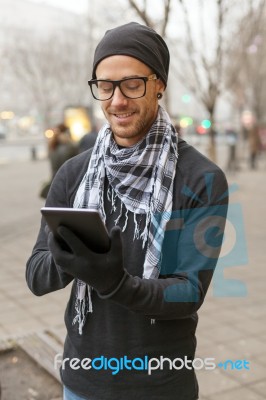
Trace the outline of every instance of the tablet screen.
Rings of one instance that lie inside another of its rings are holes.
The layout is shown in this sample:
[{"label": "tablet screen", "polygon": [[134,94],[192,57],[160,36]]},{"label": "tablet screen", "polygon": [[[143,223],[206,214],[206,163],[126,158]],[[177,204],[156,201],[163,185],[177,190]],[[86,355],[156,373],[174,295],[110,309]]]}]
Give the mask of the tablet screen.
[{"label": "tablet screen", "polygon": [[110,241],[108,233],[98,211],[95,210],[85,209],[63,208],[49,207],[41,207],[41,212],[45,219],[49,227],[59,241],[61,239],[57,232],[57,228],[60,226],[64,226],[68,228],[80,238],[84,243],[87,246],[92,250],[96,252],[101,253],[108,251],[110,245]]}]

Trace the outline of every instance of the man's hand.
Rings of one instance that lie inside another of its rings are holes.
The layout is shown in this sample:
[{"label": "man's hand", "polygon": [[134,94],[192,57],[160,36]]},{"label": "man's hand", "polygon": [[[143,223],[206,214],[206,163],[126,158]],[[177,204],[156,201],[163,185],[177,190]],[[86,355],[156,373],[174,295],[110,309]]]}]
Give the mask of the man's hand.
[{"label": "man's hand", "polygon": [[63,248],[55,238],[52,232],[49,233],[48,240],[48,245],[56,264],[65,272],[76,278],[81,280],[88,284],[98,291],[100,294],[104,295],[109,293],[116,289],[125,274],[123,266],[123,253],[121,235],[121,231],[119,227],[115,227],[111,230],[110,239],[111,244],[108,252],[104,253],[96,253],[91,250],[68,228],[60,226],[57,231],[71,251],[69,251]]}]

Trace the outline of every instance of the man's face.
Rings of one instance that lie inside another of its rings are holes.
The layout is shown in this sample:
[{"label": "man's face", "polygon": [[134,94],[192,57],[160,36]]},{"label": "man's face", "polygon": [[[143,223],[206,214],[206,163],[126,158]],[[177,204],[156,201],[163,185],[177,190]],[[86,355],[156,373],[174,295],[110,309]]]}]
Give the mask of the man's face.
[{"label": "man's face", "polygon": [[[144,97],[136,99],[131,99],[127,98],[123,95],[118,87],[116,87],[113,97],[109,100],[101,102],[102,109],[106,118],[110,124],[116,143],[124,147],[128,147],[134,145],[146,135],[157,116],[158,106],[157,93],[164,91],[164,83],[159,79],[146,82],[146,93]],[[150,68],[140,61],[132,57],[120,55],[116,55],[108,57],[101,61],[97,67],[96,72],[97,79],[119,80],[132,77],[147,77],[154,73]]]}]

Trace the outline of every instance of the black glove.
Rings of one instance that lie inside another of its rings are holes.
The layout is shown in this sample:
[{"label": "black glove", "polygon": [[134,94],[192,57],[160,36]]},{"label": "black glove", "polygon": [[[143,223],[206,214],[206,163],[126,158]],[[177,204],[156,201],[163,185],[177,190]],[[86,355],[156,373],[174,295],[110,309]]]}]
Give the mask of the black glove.
[{"label": "black glove", "polygon": [[56,264],[65,272],[93,287],[100,294],[104,295],[114,291],[122,280],[126,272],[123,267],[123,256],[121,235],[121,231],[119,227],[115,227],[111,230],[110,237],[110,248],[108,252],[104,253],[96,253],[91,250],[69,229],[61,225],[57,231],[69,248],[67,251],[65,246],[58,242],[51,231],[48,238],[48,245]]}]

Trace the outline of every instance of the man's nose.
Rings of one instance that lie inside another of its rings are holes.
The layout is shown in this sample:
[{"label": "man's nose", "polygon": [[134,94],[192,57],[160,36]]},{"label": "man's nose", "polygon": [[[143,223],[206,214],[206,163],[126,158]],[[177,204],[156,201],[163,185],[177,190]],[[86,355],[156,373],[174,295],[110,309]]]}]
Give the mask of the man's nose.
[{"label": "man's nose", "polygon": [[123,94],[119,86],[117,86],[114,91],[114,93],[112,99],[112,105],[121,104],[125,104],[129,101],[128,100]]}]

